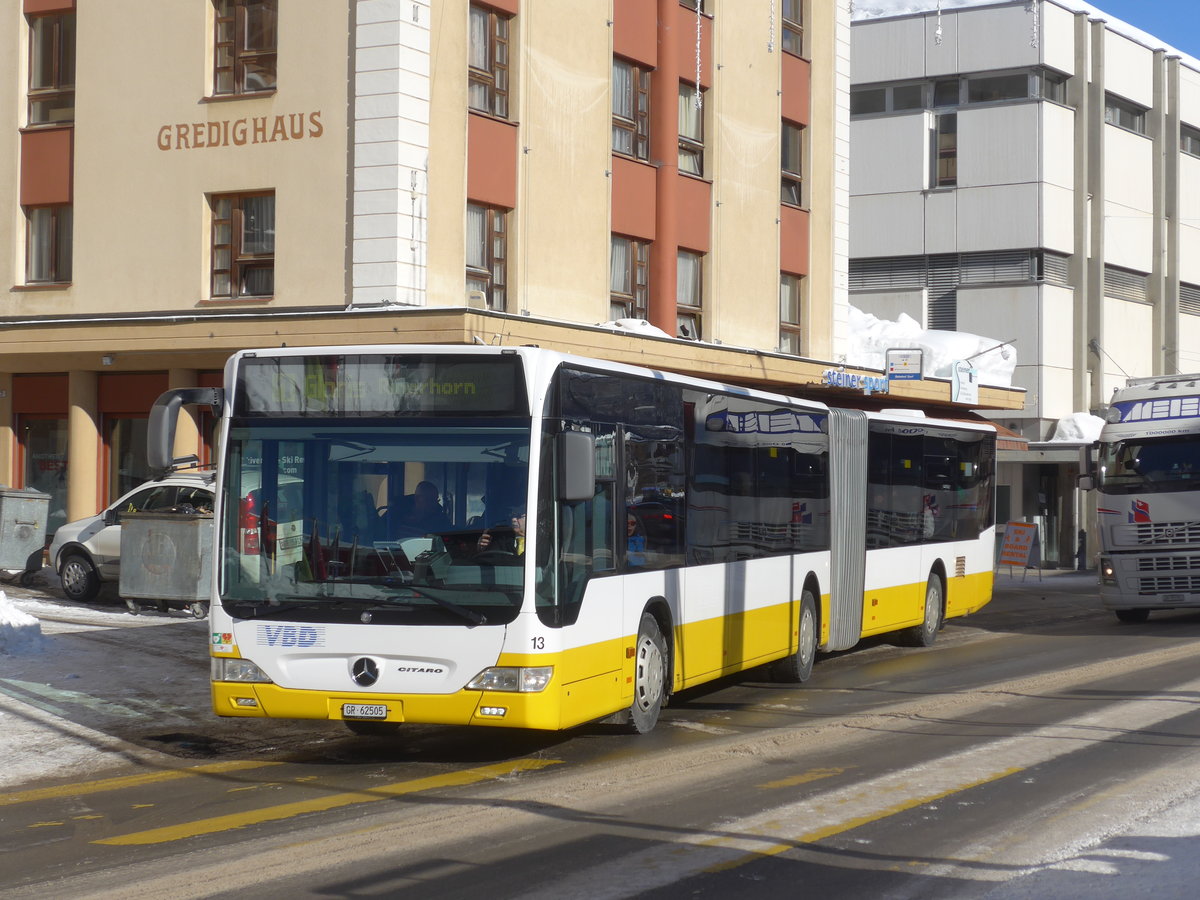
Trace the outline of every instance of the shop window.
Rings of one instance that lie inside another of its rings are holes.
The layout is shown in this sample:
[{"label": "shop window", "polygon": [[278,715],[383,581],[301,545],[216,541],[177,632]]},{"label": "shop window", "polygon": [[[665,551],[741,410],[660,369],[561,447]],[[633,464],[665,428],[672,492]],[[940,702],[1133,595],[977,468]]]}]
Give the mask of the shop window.
[{"label": "shop window", "polygon": [[278,0],[213,0],[215,12],[214,59],[213,95],[239,95],[275,91],[277,82]]},{"label": "shop window", "polygon": [[23,474],[23,487],[48,494],[50,498],[47,514],[46,534],[49,538],[58,527],[67,521],[67,419],[55,416],[39,415],[21,415],[18,420],[18,432]]},{"label": "shop window", "polygon": [[648,265],[649,243],[612,234],[611,241],[610,280],[610,318],[614,320],[622,318],[646,318],[648,313]]},{"label": "shop window", "polygon": [[649,126],[650,72],[621,59],[613,59],[612,111],[612,151],[646,161],[649,156]]},{"label": "shop window", "polygon": [[212,196],[212,264],[211,295],[213,299],[264,299],[274,295],[275,215],[275,193],[271,191],[248,194],[225,194]]},{"label": "shop window", "polygon": [[146,451],[148,418],[144,417],[106,416],[104,426],[105,447],[108,458],[105,504],[109,503],[153,477],[146,458]]},{"label": "shop window", "polygon": [[509,76],[510,70],[509,49],[510,20],[506,17],[484,8],[472,5],[469,14],[469,73],[468,106],[472,110],[507,119],[509,115]]},{"label": "shop window", "polygon": [[69,283],[72,275],[73,239],[73,207],[69,205],[26,207],[26,284]]},{"label": "shop window", "polygon": [[30,34],[28,112],[28,122],[31,126],[68,124],[74,121],[75,95],[75,12],[59,13],[28,18]]},{"label": "shop window", "polygon": [[485,294],[488,308],[499,311],[507,310],[507,261],[508,257],[506,220],[508,212],[501,208],[468,203],[467,212],[466,266],[466,287],[468,291],[478,290]]}]

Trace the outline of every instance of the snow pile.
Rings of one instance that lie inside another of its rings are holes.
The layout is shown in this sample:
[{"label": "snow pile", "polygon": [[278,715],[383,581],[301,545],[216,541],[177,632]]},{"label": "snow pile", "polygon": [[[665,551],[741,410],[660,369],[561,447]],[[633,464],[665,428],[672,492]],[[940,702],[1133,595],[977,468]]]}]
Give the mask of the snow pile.
[{"label": "snow pile", "polygon": [[[1059,5],[1073,12],[1087,13],[1090,17],[1105,19],[1111,30],[1153,49],[1161,48],[1171,54],[1180,56],[1185,64],[1192,68],[1200,68],[1200,60],[1167,44],[1159,37],[1152,35],[1108,14],[1100,6],[1081,0],[1055,0]],[[856,21],[874,18],[906,15],[936,11],[939,5],[938,0],[852,0],[852,19]],[[940,5],[943,12],[958,8],[995,4],[999,0],[940,0]]]},{"label": "snow pile", "polygon": [[42,644],[41,623],[37,618],[16,607],[4,591],[0,591],[0,654],[13,654],[41,650]]},{"label": "snow pile", "polygon": [[1059,419],[1049,442],[1074,443],[1091,443],[1099,439],[1100,433],[1104,423],[1103,419],[1085,412],[1077,412]]},{"label": "snow pile", "polygon": [[845,364],[857,367],[886,370],[886,350],[890,348],[919,349],[923,350],[923,375],[930,377],[951,378],[955,360],[970,360],[978,372],[979,383],[993,386],[1010,387],[1017,360],[1015,347],[997,340],[967,333],[924,329],[911,317],[902,313],[898,321],[883,320],[850,306],[848,319],[850,342]]},{"label": "snow pile", "polygon": [[644,319],[636,318],[623,318],[598,324],[598,327],[607,328],[611,330],[658,337],[673,337],[664,331],[652,325]]}]

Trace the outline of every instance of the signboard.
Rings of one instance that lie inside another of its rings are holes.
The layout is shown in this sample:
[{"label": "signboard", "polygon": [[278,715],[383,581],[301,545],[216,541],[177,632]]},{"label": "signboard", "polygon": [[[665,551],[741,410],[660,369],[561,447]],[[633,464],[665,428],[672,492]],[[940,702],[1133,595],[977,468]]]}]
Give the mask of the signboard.
[{"label": "signboard", "polygon": [[967,404],[977,404],[979,396],[977,370],[966,360],[955,360],[952,366],[952,391],[951,398],[952,402]]},{"label": "signboard", "polygon": [[1035,559],[1034,550],[1037,544],[1037,524],[1018,522],[1007,522],[1005,528],[1001,549],[999,563],[1003,565],[1026,567],[1031,565],[1031,559]]},{"label": "signboard", "polygon": [[822,381],[826,386],[846,388],[861,390],[867,395],[874,393],[889,393],[888,379],[881,375],[877,376],[846,372],[843,368],[825,370],[822,375]]},{"label": "signboard", "polygon": [[890,380],[921,380],[923,372],[923,350],[917,349],[890,348],[885,351],[887,375]]}]

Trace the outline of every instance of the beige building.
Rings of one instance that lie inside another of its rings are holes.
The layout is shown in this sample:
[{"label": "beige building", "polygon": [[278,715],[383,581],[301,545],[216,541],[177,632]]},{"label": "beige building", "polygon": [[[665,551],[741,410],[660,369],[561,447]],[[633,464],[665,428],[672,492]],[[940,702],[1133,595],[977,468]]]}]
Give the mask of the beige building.
[{"label": "beige building", "polygon": [[[0,107],[10,137],[0,144],[0,266],[11,286],[0,298],[0,482],[51,492],[51,526],[94,511],[147,476],[142,444],[149,405],[167,387],[217,383],[229,353],[250,346],[377,343],[527,343],[789,390],[824,391],[822,374],[845,354],[849,129],[849,3],[784,0],[704,0],[443,0],[179,0],[169,3],[122,0],[0,0],[0,71],[7,85]],[[128,45],[130,24],[155,39],[139,43],[136,90],[114,84],[113,48]],[[948,384],[919,381],[894,401],[949,402]],[[207,423],[200,421],[177,449],[211,458]],[[601,325],[618,319],[645,320],[659,330],[650,334]],[[985,390],[981,406],[1020,407],[1008,392]]]}]

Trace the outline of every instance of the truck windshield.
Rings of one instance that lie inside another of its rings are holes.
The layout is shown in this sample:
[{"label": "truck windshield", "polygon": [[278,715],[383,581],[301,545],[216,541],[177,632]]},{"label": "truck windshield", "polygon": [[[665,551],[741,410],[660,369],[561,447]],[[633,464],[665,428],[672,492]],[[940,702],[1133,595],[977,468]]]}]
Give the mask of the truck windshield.
[{"label": "truck windshield", "polygon": [[1185,436],[1145,439],[1139,438],[1101,444],[1100,451],[1100,489],[1113,494],[1178,492],[1200,490],[1200,442],[1194,434]]},{"label": "truck windshield", "polygon": [[528,479],[530,421],[526,419],[451,420],[306,420],[257,418],[232,421],[229,433],[222,524],[219,538],[221,603],[237,618],[275,617],[301,621],[484,625],[509,623],[520,609],[523,585],[524,514]]}]

